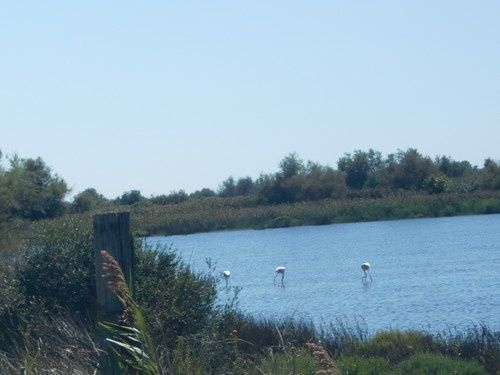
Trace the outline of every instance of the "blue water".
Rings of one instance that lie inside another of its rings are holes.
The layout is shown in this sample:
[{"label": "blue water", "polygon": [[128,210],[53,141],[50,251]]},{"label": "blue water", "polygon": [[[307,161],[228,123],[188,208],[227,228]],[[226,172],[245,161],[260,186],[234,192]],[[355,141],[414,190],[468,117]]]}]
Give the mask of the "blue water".
[{"label": "blue water", "polygon": [[[473,324],[484,323],[495,329],[500,328],[500,215],[472,216],[359,223],[263,230],[248,230],[148,238],[149,242],[171,245],[179,255],[197,271],[207,272],[206,257],[213,261],[218,274],[226,269],[231,270],[231,288],[226,288],[223,280],[219,284],[221,301],[232,296],[234,287],[240,288],[239,308],[256,316],[271,317],[295,316],[326,324],[339,318],[346,321],[361,320],[372,330],[392,328],[414,328],[436,331],[453,327],[461,328]],[[360,264],[367,259],[371,264],[372,282],[363,283]],[[274,285],[274,268],[279,265],[286,265],[285,286],[278,282]]]}]

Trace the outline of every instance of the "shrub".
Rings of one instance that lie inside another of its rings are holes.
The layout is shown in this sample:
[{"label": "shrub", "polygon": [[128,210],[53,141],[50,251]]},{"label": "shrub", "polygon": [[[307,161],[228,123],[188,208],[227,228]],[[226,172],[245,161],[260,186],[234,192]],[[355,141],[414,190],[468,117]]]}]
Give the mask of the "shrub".
[{"label": "shrub", "polygon": [[150,326],[152,336],[156,338],[157,343],[161,343],[166,346],[173,347],[177,336],[200,332],[206,326],[209,319],[214,311],[216,294],[215,282],[213,278],[209,276],[198,275],[192,272],[189,267],[180,262],[171,251],[137,246],[136,299],[141,307]]},{"label": "shrub", "polygon": [[466,359],[471,359],[478,360],[492,374],[500,373],[500,332],[497,330],[492,330],[485,326],[481,325],[477,325],[461,331],[453,330],[447,331],[439,334],[437,338],[442,344],[441,353],[448,356],[456,357]]},{"label": "shrub", "polygon": [[25,247],[25,259],[18,272],[17,278],[21,289],[27,301],[35,301],[41,303],[48,309],[66,308],[71,311],[82,313],[88,311],[94,305],[95,279],[92,234],[89,221],[82,217],[68,217],[63,220],[40,222],[34,227],[34,233],[28,241]]}]

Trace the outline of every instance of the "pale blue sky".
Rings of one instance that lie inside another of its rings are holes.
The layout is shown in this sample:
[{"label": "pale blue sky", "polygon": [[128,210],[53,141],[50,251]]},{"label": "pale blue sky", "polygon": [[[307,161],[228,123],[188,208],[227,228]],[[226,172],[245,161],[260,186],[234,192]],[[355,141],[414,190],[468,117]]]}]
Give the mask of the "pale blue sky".
[{"label": "pale blue sky", "polygon": [[412,146],[429,156],[445,155],[479,164],[487,157],[500,158],[500,1],[286,1],[143,1],[82,1],[14,1],[3,3],[0,14],[0,150],[26,157],[41,156],[73,189],[73,194],[91,186],[110,198],[132,189],[140,189],[145,196],[183,189],[189,192],[204,187],[216,188],[228,175],[257,177],[260,172],[274,172],[284,155],[294,150],[305,159],[333,165],[343,153],[371,147],[385,154]]}]

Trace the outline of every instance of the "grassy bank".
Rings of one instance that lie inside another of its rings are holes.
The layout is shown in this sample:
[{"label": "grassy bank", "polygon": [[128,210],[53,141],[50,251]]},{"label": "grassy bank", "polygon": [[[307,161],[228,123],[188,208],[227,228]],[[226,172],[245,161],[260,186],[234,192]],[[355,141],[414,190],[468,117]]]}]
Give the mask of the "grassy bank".
[{"label": "grassy bank", "polygon": [[232,229],[256,229],[308,225],[320,225],[337,223],[429,217],[500,213],[500,192],[475,192],[477,193],[428,194],[404,193],[377,198],[362,197],[338,200],[330,199],[289,204],[271,205],[258,205],[249,198],[224,198],[212,197],[203,199],[191,200],[176,204],[164,205],[138,205],[132,208],[132,221],[135,228],[147,234],[181,234]]}]

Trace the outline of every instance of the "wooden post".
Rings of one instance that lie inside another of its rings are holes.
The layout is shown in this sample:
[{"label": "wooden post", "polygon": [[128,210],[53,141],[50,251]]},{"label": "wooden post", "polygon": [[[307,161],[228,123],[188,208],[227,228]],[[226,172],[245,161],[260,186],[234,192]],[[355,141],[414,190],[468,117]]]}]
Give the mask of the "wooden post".
[{"label": "wooden post", "polygon": [[101,318],[115,320],[112,318],[119,315],[124,308],[116,296],[106,285],[102,277],[102,264],[101,251],[105,250],[119,262],[128,284],[132,286],[132,294],[134,286],[133,284],[134,280],[133,274],[134,270],[134,257],[133,240],[130,231],[130,216],[128,212],[122,212],[118,213],[110,213],[93,215],[94,245],[97,301]]}]

